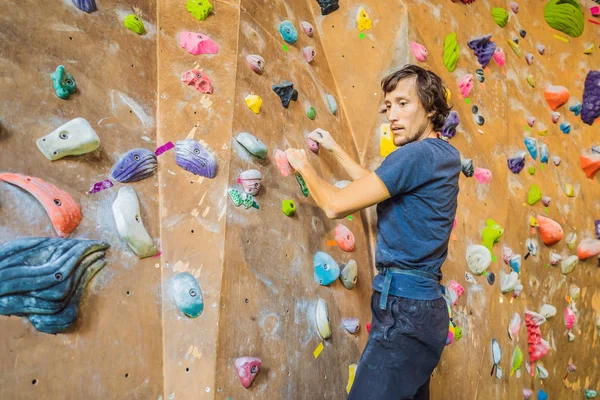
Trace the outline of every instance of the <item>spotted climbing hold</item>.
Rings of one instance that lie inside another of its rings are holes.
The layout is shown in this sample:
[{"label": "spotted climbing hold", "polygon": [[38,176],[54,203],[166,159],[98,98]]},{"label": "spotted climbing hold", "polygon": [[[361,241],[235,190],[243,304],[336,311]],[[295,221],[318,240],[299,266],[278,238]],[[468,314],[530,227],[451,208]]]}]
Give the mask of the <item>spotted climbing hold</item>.
[{"label": "spotted climbing hold", "polygon": [[493,19],[498,26],[502,28],[506,26],[509,16],[508,11],[502,8],[496,7],[495,7],[491,9],[491,12]]},{"label": "spotted climbing hold", "polygon": [[298,33],[292,22],[288,20],[285,20],[280,23],[278,27],[279,32],[284,41],[290,44],[295,44],[298,38]]},{"label": "spotted climbing hold", "polygon": [[444,44],[443,59],[443,63],[449,72],[453,72],[456,67],[458,60],[460,52],[460,47],[458,42],[456,33],[451,33],[446,36]]},{"label": "spotted climbing hold", "polygon": [[308,138],[307,141],[307,145],[311,151],[312,152],[315,154],[318,154],[320,147],[319,143],[314,140],[310,138]]},{"label": "spotted climbing hold", "polygon": [[555,111],[551,112],[551,119],[553,123],[557,123],[560,118],[561,114],[558,112]]},{"label": "spotted climbing hold", "polygon": [[129,14],[131,15],[126,16],[124,20],[124,26],[128,29],[134,32],[139,35],[141,35],[145,32],[145,28],[143,22],[139,17],[134,14]]},{"label": "spotted climbing hold", "polygon": [[331,256],[324,252],[320,251],[315,254],[313,259],[314,273],[314,280],[321,285],[326,286],[330,285],[338,279],[340,275],[340,270],[339,266]]},{"label": "spotted climbing hold", "polygon": [[527,199],[527,201],[529,205],[533,205],[538,202],[542,198],[542,194],[540,189],[538,185],[536,184],[532,184],[529,189]]},{"label": "spotted climbing hold", "polygon": [[291,200],[283,200],[282,203],[282,210],[285,215],[289,217],[293,215],[296,209],[296,207],[295,203]]},{"label": "spotted climbing hold", "polygon": [[584,27],[584,14],[577,0],[550,0],[544,8],[544,17],[547,23],[553,28],[564,33],[573,38],[578,37],[583,33]]},{"label": "spotted climbing hold", "polygon": [[587,399],[595,398],[598,396],[598,392],[596,390],[586,389],[585,390],[585,395]]},{"label": "spotted climbing hold", "polygon": [[198,69],[192,69],[183,73],[181,79],[184,83],[193,87],[198,91],[205,94],[213,94],[213,86],[211,81],[208,76]]},{"label": "spotted climbing hold", "polygon": [[267,156],[268,150],[265,144],[257,138],[249,133],[246,132],[242,132],[236,136],[236,141],[241,144],[244,148],[252,154],[259,157],[263,159]]},{"label": "spotted climbing hold", "polygon": [[469,48],[473,50],[482,68],[484,68],[487,66],[493,55],[497,46],[496,44],[490,40],[493,35],[489,34],[471,40],[467,43]]},{"label": "spotted climbing hold", "polygon": [[427,60],[428,54],[428,50],[422,45],[418,43],[414,42],[410,42],[410,47],[413,54],[418,61],[422,62],[426,62]]},{"label": "spotted climbing hold", "polygon": [[301,21],[301,26],[307,36],[312,38],[314,34],[314,29],[313,25],[306,21]]},{"label": "spotted climbing hold", "polygon": [[600,70],[595,71],[589,71],[586,77],[584,86],[583,101],[581,115],[581,121],[588,125],[592,125],[596,119],[600,117]]},{"label": "spotted climbing hold", "polygon": [[346,264],[342,264],[340,275],[339,279],[342,283],[346,289],[351,290],[355,286],[357,279],[358,269],[356,261],[351,260]]},{"label": "spotted climbing hold", "polygon": [[541,239],[543,243],[547,246],[551,246],[557,243],[563,239],[563,230],[559,223],[549,218],[542,215],[537,215],[538,231]]},{"label": "spotted climbing hold", "polygon": [[68,99],[70,95],[77,91],[76,84],[75,80],[71,74],[66,72],[65,67],[60,65],[56,68],[55,72],[50,75],[52,79],[55,93],[59,98],[64,99]]},{"label": "spotted climbing hold", "polygon": [[179,38],[179,42],[180,46],[193,55],[206,54],[217,54],[219,49],[219,45],[209,37],[203,34],[193,32],[185,31],[180,33]]},{"label": "spotted climbing hold", "polygon": [[553,85],[546,88],[544,92],[544,96],[549,105],[552,110],[556,110],[559,107],[568,102],[570,95],[568,90],[566,87]]},{"label": "spotted climbing hold", "polygon": [[250,387],[255,378],[259,371],[262,364],[261,358],[253,357],[249,357],[241,357],[236,359],[234,364],[239,378],[244,388]]},{"label": "spotted climbing hold", "polygon": [[232,188],[228,188],[227,192],[230,198],[236,207],[239,207],[242,203],[242,196],[240,192],[236,189]]},{"label": "spotted climbing hold", "polygon": [[527,123],[529,127],[533,127],[536,121],[536,118],[534,117],[527,117]]},{"label": "spotted climbing hold", "polygon": [[262,98],[260,96],[256,95],[249,95],[245,97],[245,102],[247,106],[250,110],[256,114],[260,114],[261,109],[263,102]]},{"label": "spotted climbing hold", "polygon": [[298,95],[298,91],[293,87],[293,83],[288,81],[284,81],[280,84],[271,85],[273,90],[280,98],[284,108],[288,108],[290,101],[297,101]]},{"label": "spotted climbing hold", "polygon": [[264,58],[258,55],[248,55],[246,58],[247,63],[252,70],[259,75],[263,74],[265,63]]},{"label": "spotted climbing hold", "polygon": [[307,117],[311,120],[315,120],[316,118],[316,111],[315,107],[311,106],[306,112]]},{"label": "spotted climbing hold", "polygon": [[460,296],[464,293],[465,289],[459,283],[454,280],[451,280],[448,286],[448,290],[447,290],[449,297],[450,300],[453,305],[456,305]]},{"label": "spotted climbing hold", "polygon": [[204,21],[209,15],[213,11],[213,7],[209,0],[187,0],[186,7],[187,11],[191,13],[194,17],[200,21]]}]

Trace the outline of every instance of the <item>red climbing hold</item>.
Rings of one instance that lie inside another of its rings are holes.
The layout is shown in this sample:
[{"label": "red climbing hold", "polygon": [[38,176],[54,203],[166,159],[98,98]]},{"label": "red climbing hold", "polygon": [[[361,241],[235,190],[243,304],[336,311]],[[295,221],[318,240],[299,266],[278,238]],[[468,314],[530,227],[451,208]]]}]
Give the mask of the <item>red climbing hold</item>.
[{"label": "red climbing hold", "polygon": [[250,387],[258,372],[262,363],[260,359],[255,357],[242,357],[235,360],[235,366],[242,385],[246,388]]}]

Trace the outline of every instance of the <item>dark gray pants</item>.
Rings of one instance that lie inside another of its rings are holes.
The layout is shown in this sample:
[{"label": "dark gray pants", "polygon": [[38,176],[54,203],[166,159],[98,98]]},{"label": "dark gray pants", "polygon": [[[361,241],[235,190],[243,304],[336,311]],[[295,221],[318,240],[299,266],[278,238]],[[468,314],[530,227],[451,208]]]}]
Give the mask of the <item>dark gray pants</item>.
[{"label": "dark gray pants", "polygon": [[373,316],[371,330],[367,345],[358,364],[356,375],[348,400],[429,400],[429,379],[439,361],[447,339],[449,320],[446,302],[443,298],[430,301],[415,300],[389,295],[387,302],[387,310],[380,310],[379,303],[381,294],[375,291],[370,302]]}]

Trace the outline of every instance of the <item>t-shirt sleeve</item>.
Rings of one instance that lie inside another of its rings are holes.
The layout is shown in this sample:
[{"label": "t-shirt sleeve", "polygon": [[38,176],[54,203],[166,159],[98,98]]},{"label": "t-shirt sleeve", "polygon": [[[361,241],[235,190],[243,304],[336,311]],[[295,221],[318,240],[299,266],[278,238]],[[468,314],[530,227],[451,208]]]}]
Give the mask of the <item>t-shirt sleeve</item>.
[{"label": "t-shirt sleeve", "polygon": [[380,167],[374,171],[386,186],[391,196],[408,192],[428,181],[431,177],[433,165],[432,152],[425,143],[417,143],[406,145],[397,149],[387,156]]}]

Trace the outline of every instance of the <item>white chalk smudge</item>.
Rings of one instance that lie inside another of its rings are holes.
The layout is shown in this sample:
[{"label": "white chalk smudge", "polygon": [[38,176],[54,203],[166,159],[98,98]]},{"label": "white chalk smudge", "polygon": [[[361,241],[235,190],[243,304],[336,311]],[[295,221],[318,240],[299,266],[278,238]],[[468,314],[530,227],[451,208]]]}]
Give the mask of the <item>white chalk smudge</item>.
[{"label": "white chalk smudge", "polygon": [[111,108],[114,114],[117,114],[117,108],[119,104],[124,104],[128,106],[131,110],[138,118],[145,128],[150,128],[154,127],[154,118],[146,113],[141,105],[139,104],[127,95],[119,91],[115,90],[111,90],[110,94],[111,102]]}]

